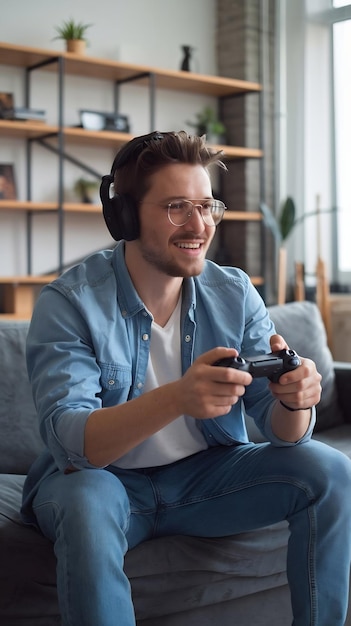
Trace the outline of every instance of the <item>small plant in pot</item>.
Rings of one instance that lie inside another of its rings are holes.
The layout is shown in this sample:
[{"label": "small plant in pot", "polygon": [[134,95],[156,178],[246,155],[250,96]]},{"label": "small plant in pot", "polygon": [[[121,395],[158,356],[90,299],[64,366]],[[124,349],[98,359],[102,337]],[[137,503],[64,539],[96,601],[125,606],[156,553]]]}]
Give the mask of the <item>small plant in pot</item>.
[{"label": "small plant in pot", "polygon": [[207,105],[203,110],[196,114],[196,121],[188,121],[187,124],[196,129],[196,134],[200,136],[205,134],[208,142],[216,144],[225,143],[226,126],[218,119],[214,110]]},{"label": "small plant in pot", "polygon": [[93,192],[95,192],[98,187],[99,183],[97,181],[89,179],[79,178],[76,182],[74,186],[74,192],[79,196],[81,203],[89,203],[89,204],[93,203]]},{"label": "small plant in pot", "polygon": [[85,24],[81,22],[76,22],[72,19],[69,19],[60,26],[54,27],[58,34],[54,39],[63,39],[66,43],[66,50],[69,52],[73,52],[79,54],[84,54],[87,43],[85,35],[88,28],[92,26],[92,24]]}]

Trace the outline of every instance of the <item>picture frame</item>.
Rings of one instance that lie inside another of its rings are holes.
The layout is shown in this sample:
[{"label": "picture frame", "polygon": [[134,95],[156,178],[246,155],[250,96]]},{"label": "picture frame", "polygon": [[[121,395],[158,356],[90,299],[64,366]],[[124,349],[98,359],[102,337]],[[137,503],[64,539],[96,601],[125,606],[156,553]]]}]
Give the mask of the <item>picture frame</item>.
[{"label": "picture frame", "polygon": [[0,200],[17,200],[17,192],[15,179],[14,166],[13,164],[5,163],[0,163]]},{"label": "picture frame", "polygon": [[13,93],[5,92],[0,92],[0,119],[14,119],[14,97]]}]

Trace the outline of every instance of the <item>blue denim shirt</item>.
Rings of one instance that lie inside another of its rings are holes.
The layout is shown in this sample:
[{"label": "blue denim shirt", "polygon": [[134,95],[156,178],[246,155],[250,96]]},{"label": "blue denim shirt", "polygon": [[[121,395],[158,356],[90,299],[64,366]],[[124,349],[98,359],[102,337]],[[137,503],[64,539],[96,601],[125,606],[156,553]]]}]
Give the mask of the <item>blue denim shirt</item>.
[{"label": "blue denim shirt", "polygon": [[[29,331],[27,349],[28,370],[39,418],[41,434],[50,453],[47,458],[63,471],[71,465],[77,468],[92,467],[84,454],[84,428],[90,413],[103,406],[113,406],[140,396],[143,392],[148,360],[152,317],[135,290],[124,261],[124,243],[120,242],[113,251],[105,250],[91,256],[44,288],[36,304]],[[217,346],[235,347],[243,357],[270,352],[269,338],[275,331],[263,302],[247,275],[241,270],[231,267],[220,267],[208,260],[200,276],[184,280],[181,323],[181,361],[183,373],[199,355]],[[255,380],[248,386],[243,400],[233,406],[229,414],[212,419],[196,421],[209,446],[248,443],[248,437],[245,425],[245,412],[250,415],[266,438],[276,445],[293,445],[275,438],[270,426],[270,417],[273,401],[265,378]],[[312,426],[301,441],[311,437]],[[42,473],[46,464],[39,463]]]}]

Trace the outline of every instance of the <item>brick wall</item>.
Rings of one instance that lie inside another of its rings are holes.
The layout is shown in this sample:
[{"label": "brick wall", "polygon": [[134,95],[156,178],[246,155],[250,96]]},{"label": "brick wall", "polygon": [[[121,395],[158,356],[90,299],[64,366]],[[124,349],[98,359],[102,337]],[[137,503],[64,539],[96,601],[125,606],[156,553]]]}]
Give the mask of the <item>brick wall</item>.
[{"label": "brick wall", "polygon": [[[273,134],[274,88],[274,10],[275,0],[217,0],[217,65],[219,75],[257,82],[264,80],[264,92],[261,96],[257,93],[223,99],[220,103],[220,115],[227,128],[227,142],[231,145],[242,145],[254,148],[263,146],[265,155],[262,163],[255,159],[232,161],[227,164],[229,172],[220,176],[220,194],[230,210],[251,211],[258,211],[261,198],[274,210],[274,138]],[[251,275],[262,275],[262,255],[265,260],[266,287],[264,291],[266,300],[270,301],[274,276],[274,246],[265,230],[257,223],[226,222],[221,225],[217,237],[216,260],[221,263],[227,263],[240,266]],[[262,111],[264,134],[260,128],[260,110]],[[262,48],[261,33],[264,38]]]}]

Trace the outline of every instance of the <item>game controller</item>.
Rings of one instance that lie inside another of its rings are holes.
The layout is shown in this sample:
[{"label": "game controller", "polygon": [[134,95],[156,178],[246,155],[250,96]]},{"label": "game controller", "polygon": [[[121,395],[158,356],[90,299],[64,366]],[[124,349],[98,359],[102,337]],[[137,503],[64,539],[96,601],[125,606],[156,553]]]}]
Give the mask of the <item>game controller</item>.
[{"label": "game controller", "polygon": [[281,375],[286,372],[296,369],[301,363],[300,359],[295,351],[291,349],[283,350],[273,352],[265,355],[245,358],[239,356],[235,357],[227,357],[219,360],[214,363],[215,366],[229,367],[248,372],[254,377],[267,377],[273,382],[278,382]]}]

